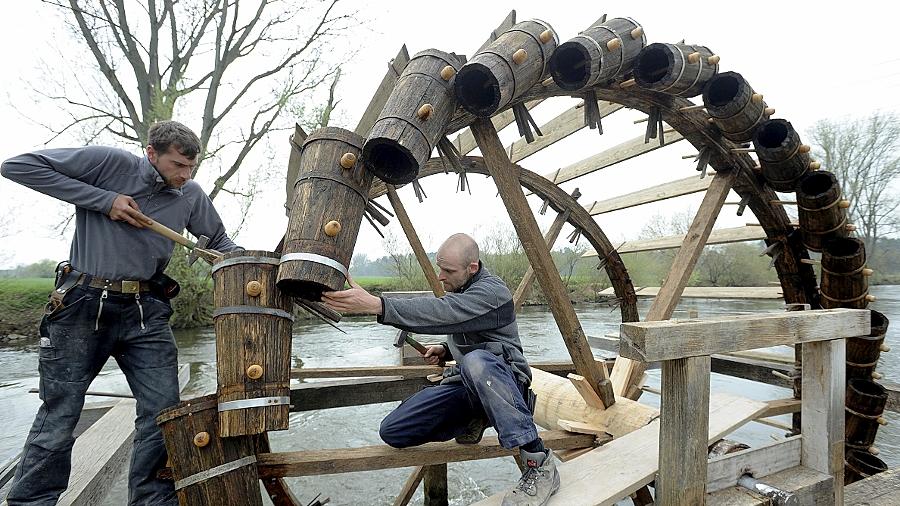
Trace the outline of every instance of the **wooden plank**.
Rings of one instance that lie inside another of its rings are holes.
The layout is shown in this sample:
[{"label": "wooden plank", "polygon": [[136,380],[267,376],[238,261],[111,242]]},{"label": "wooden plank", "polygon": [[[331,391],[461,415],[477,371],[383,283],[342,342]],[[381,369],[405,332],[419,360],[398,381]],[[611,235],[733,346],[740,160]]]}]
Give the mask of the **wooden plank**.
[{"label": "wooden plank", "polygon": [[[465,156],[473,151],[478,147],[471,129],[467,128],[458,134],[453,141],[461,155]],[[491,121],[496,130],[500,131],[514,121],[514,115],[511,108],[492,116]],[[531,110],[543,101],[543,99],[530,101],[525,103],[526,109]]]},{"label": "wooden plank", "polygon": [[495,40],[504,32],[516,24],[516,10],[511,10],[503,20],[491,33],[485,41],[475,52],[476,53],[480,52],[483,50]]},{"label": "wooden plank", "polygon": [[602,427],[577,421],[559,419],[558,422],[558,426],[565,431],[586,434],[591,434],[601,436],[609,436],[604,427]]},{"label": "wooden plank", "polygon": [[595,202],[583,207],[592,215],[598,215],[650,203],[699,192],[707,190],[712,180],[711,176],[702,179],[697,176],[687,178],[669,182],[614,197],[610,199]]},{"label": "wooden plank", "polygon": [[839,308],[835,309],[753,314],[705,319],[671,320],[624,323],[620,325],[620,354],[625,357],[650,362],[777,346],[841,339],[851,336],[867,336],[871,331],[871,319],[869,310]]},{"label": "wooden plank", "polygon": [[[781,287],[771,286],[764,286],[762,287],[685,287],[681,297],[684,298],[707,298],[730,299],[762,299],[766,300],[779,299],[783,298]],[[660,287],[642,287],[634,289],[637,297],[655,297],[659,294]],[[615,297],[614,289],[611,287],[600,291],[597,296],[606,297]]]},{"label": "wooden plank", "polygon": [[794,372],[793,366],[778,362],[772,362],[747,358],[721,355],[713,355],[711,359],[712,363],[712,371],[716,373],[791,389],[792,382],[774,374],[773,371],[789,376]]},{"label": "wooden plank", "polygon": [[757,448],[748,449],[711,459],[708,464],[707,492],[711,493],[727,488],[736,486],[738,479],[745,474],[749,474],[759,479],[765,476],[798,466],[800,462],[801,439],[799,435],[782,441],[772,442]]},{"label": "wooden plank", "polygon": [[517,233],[530,263],[533,267],[541,287],[549,302],[550,307],[579,375],[583,376],[608,406],[615,402],[609,390],[601,387],[601,383],[609,378],[605,368],[597,367],[584,333],[552,258],[521,187],[516,171],[511,170],[511,164],[501,144],[496,131],[489,120],[479,119],[470,126]]},{"label": "wooden plank", "polygon": [[584,377],[573,373],[568,375],[568,378],[581,396],[588,405],[597,409],[605,409],[605,406],[603,402],[594,390],[588,383]]},{"label": "wooden plank", "polygon": [[[713,230],[704,245],[712,245],[762,240],[767,237],[765,231],[760,227],[741,226],[737,227]],[[682,235],[675,235],[655,239],[639,240],[625,242],[617,251],[621,254],[680,248],[688,236]],[[586,253],[582,256],[589,257],[597,256],[596,251]]]},{"label": "wooden plank", "polygon": [[292,412],[371,404],[403,400],[431,383],[424,378],[405,379],[397,377],[381,377],[338,381],[330,381],[307,383],[292,387],[290,392]]},{"label": "wooden plank", "polygon": [[683,504],[703,504],[706,492],[708,443],[704,440],[709,431],[710,360],[709,356],[669,360],[662,362],[659,455],[659,470],[656,482],[656,502],[663,506],[675,506]]},{"label": "wooden plank", "polygon": [[845,490],[845,503],[849,506],[859,505],[874,506],[891,506],[897,504],[897,499],[900,495],[900,468],[886,471],[848,485]]},{"label": "wooden plank", "polygon": [[802,387],[801,425],[802,441],[801,461],[803,466],[834,477],[833,500],[835,504],[844,504],[843,490],[844,474],[844,421],[846,341],[842,339],[835,340],[809,343],[804,344],[802,348],[802,362],[803,366]]},{"label": "wooden plank", "polygon": [[[348,378],[359,378],[385,376],[397,376],[406,379],[420,379],[443,371],[443,367],[426,365],[402,366],[390,365],[388,366],[353,367],[325,368],[296,368],[291,370],[291,379],[325,379]],[[564,376],[574,371],[574,366],[571,362],[561,361],[541,361],[528,363],[532,369],[537,369],[557,375]],[[612,364],[612,358],[608,361],[598,360],[598,364],[603,363],[609,368]],[[321,385],[321,383],[310,383],[309,386]]]},{"label": "wooden plank", "polygon": [[404,43],[401,47],[396,56],[387,63],[389,67],[366,109],[363,113],[355,129],[355,133],[366,137],[373,126],[384,107],[397,81],[400,74],[406,66],[410,58],[407,48]]},{"label": "wooden plank", "polygon": [[[257,455],[260,478],[273,477],[304,476],[341,473],[426,465],[510,456],[518,453],[518,449],[506,449],[501,446],[496,436],[483,438],[480,443],[469,445],[459,445],[455,441],[430,443],[415,447],[399,449],[384,445],[351,448],[312,450],[278,453],[264,453]],[[555,449],[581,448],[593,445],[594,436],[586,434],[574,434],[564,431],[541,431],[539,435],[547,447]]]},{"label": "wooden plank", "polygon": [[[529,144],[524,137],[515,141],[506,148],[512,162],[516,163],[563,139],[585,127],[583,105],[580,104],[569,109],[539,127],[544,136],[536,136],[534,141]],[[611,102],[605,102],[600,108],[601,118],[606,117],[621,109],[625,106]]]},{"label": "wooden plank", "polygon": [[[534,268],[529,264],[525,274],[519,284],[513,295],[514,306],[517,313],[525,299],[530,292],[535,276]],[[544,239],[547,246],[551,250],[557,239],[559,234],[569,217],[571,211],[567,210],[559,213],[545,234]],[[579,192],[576,188],[575,192]]]},{"label": "wooden plank", "polygon": [[300,168],[300,149],[307,135],[299,123],[295,123],[295,131],[293,135],[289,140],[290,147],[286,177],[286,191],[285,212],[287,216],[290,216],[290,208],[293,202],[294,190]]},{"label": "wooden plank", "polygon": [[[676,306],[712,230],[715,221],[737,175],[737,169],[726,172],[717,172],[709,187],[680,248],[663,283],[659,294],[654,300],[645,319],[649,321],[668,320]],[[640,395],[640,391],[630,395],[632,387],[636,385],[647,367],[641,363],[632,361],[620,356],[615,365],[611,377],[614,391],[619,395],[635,398]]]},{"label": "wooden plank", "polygon": [[[611,505],[653,481],[658,468],[659,430],[659,420],[620,438],[614,440],[571,461],[558,465],[562,486],[547,504],[552,506]],[[718,393],[710,396],[709,427],[707,444],[714,442],[755,417],[765,408],[765,403],[731,395]],[[502,494],[498,494],[475,504],[482,505],[501,505]]]},{"label": "wooden plank", "polygon": [[[834,503],[829,501],[829,495],[833,496],[833,477],[809,469],[802,466],[798,466],[790,469],[759,478],[767,484],[776,488],[793,493],[796,497],[798,506],[818,506]],[[771,500],[741,487],[731,487],[707,495],[707,504],[718,506],[772,506]]]},{"label": "wooden plank", "polygon": [[[274,506],[302,506],[303,503],[295,496],[286,482],[283,478],[274,477],[261,480],[268,496]],[[257,436],[256,443],[256,453],[266,453],[271,452],[270,443],[268,437],[268,433],[263,433]]]},{"label": "wooden plank", "polygon": [[399,493],[392,506],[405,506],[408,504],[422,480],[424,474],[425,466],[416,466]]},{"label": "wooden plank", "polygon": [[419,264],[422,269],[427,281],[431,287],[435,297],[443,297],[445,294],[443,287],[436,274],[430,260],[427,255],[407,212],[393,185],[387,185],[387,195],[394,211],[395,215],[405,234]]},{"label": "wooden plank", "polygon": [[764,413],[759,416],[762,418],[790,414],[800,411],[801,402],[799,399],[789,398],[785,398],[783,399],[779,399],[767,401],[767,407]]}]

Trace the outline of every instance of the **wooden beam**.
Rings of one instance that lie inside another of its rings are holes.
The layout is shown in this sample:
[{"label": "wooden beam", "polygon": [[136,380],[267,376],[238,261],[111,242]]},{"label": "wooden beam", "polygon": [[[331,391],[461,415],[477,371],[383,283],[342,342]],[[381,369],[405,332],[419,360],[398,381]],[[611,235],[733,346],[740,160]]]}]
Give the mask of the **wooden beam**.
[{"label": "wooden beam", "polygon": [[780,399],[767,401],[767,408],[759,417],[763,418],[795,413],[800,411],[801,403],[800,399],[788,398]]},{"label": "wooden beam", "polygon": [[712,363],[712,371],[716,373],[787,388],[792,388],[792,382],[773,374],[773,370],[785,376],[793,375],[794,367],[786,364],[742,357],[737,357],[722,355],[713,355],[711,359]]},{"label": "wooden beam", "polygon": [[396,56],[388,62],[388,69],[381,82],[372,97],[371,101],[362,115],[355,129],[356,134],[366,137],[382,111],[400,75],[405,68],[409,61],[410,57],[405,44],[401,46]]},{"label": "wooden beam", "polygon": [[[833,480],[831,476],[811,470],[803,466],[796,467],[758,478],[766,484],[781,490],[793,493],[797,498],[800,505],[821,505],[834,504],[829,499],[833,500]],[[718,506],[769,506],[773,504],[772,500],[752,492],[742,487],[731,487],[707,495],[707,504]]]},{"label": "wooden beam", "polygon": [[404,400],[424,387],[432,384],[424,378],[405,379],[398,377],[380,377],[338,381],[327,381],[302,384],[292,387],[290,392],[292,412],[371,404]]},{"label": "wooden beam", "polygon": [[800,462],[801,438],[796,436],[780,441],[772,442],[759,447],[740,451],[711,459],[708,464],[707,492],[710,493],[736,486],[738,479],[746,473],[760,480],[765,476],[798,466]]},{"label": "wooden beam", "polygon": [[448,506],[447,474],[447,463],[441,463],[427,466],[425,468],[423,480],[424,506]]},{"label": "wooden beam", "polygon": [[[725,172],[717,172],[707,191],[681,246],[663,283],[659,294],[651,306],[645,319],[650,321],[665,320],[670,317],[706,243],[722,205],[726,198],[736,177],[738,171],[733,170]],[[635,398],[641,394],[639,389],[633,394],[630,389],[637,384],[646,369],[645,365],[620,356],[617,360],[611,377],[615,394]]]},{"label": "wooden beam", "polygon": [[428,282],[431,287],[435,297],[443,297],[445,293],[443,288],[426,253],[408,214],[393,185],[387,185],[387,195],[394,211],[395,215],[405,234],[419,264]]},{"label": "wooden beam", "polygon": [[[464,156],[473,151],[478,147],[471,129],[467,128],[461,131],[453,141],[462,156]],[[496,130],[500,131],[514,121],[514,115],[511,108],[492,116],[491,121]],[[543,99],[530,101],[525,103],[526,109],[531,110],[543,101]]]},{"label": "wooden beam", "polygon": [[[743,226],[731,228],[712,230],[705,245],[711,245],[761,240],[767,237],[765,231],[758,227]],[[656,239],[628,241],[616,250],[621,254],[680,248],[688,236],[682,235],[668,236]],[[587,257],[597,256],[596,252],[590,252],[583,255]]]},{"label": "wooden beam", "polygon": [[675,506],[683,504],[704,504],[706,492],[708,445],[705,438],[709,430],[710,356],[701,356],[662,361],[659,454],[659,470],[656,482],[656,502],[663,506]]},{"label": "wooden beam", "polygon": [[849,505],[888,506],[896,504],[897,500],[900,495],[900,468],[886,471],[848,485],[845,489],[845,504]]},{"label": "wooden beam", "polygon": [[538,226],[520,185],[519,179],[508,158],[490,120],[478,119],[470,126],[486,163],[497,187],[530,263],[534,268],[538,280],[549,301],[550,307],[576,368],[577,373],[585,377],[607,407],[616,402],[607,383],[608,376],[605,368],[597,367],[584,333],[546,244],[541,235]]},{"label": "wooden beam", "polygon": [[870,310],[836,308],[824,310],[794,311],[733,316],[699,320],[671,320],[625,323],[621,324],[620,354],[625,357],[646,362],[651,362],[784,345],[790,345],[843,338],[851,336],[867,336],[871,331]]},{"label": "wooden beam", "polygon": [[[513,296],[514,306],[517,313],[522,304],[527,296],[530,292],[535,276],[534,268],[529,264],[525,274],[522,279]],[[570,215],[570,210],[559,213],[545,234],[544,239],[547,246],[551,251],[563,227],[566,223]],[[572,194],[575,199],[580,194],[576,188]]]},{"label": "wooden beam", "polygon": [[[360,378],[386,376],[391,377],[400,377],[406,379],[418,379],[425,378],[430,375],[443,372],[443,368],[438,366],[423,365],[405,366],[390,365],[384,366],[325,368],[296,368],[291,370],[291,379],[326,379],[349,378]],[[561,361],[540,361],[528,363],[532,369],[537,369],[560,376],[565,376],[574,371],[574,366],[571,362]],[[608,370],[612,365],[612,358],[606,361],[598,360],[598,364],[605,364]],[[323,385],[322,383],[309,383],[308,386]],[[347,388],[353,388],[352,382]]]},{"label": "wooden beam", "polygon": [[299,123],[296,123],[294,133],[289,140],[289,144],[291,148],[289,152],[287,173],[286,176],[286,192],[285,211],[286,215],[290,216],[290,206],[292,205],[295,185],[299,173],[300,165],[300,149],[307,135]]},{"label": "wooden beam", "polygon": [[710,185],[713,177],[706,177],[702,179],[696,176],[686,178],[650,187],[602,201],[597,201],[583,207],[592,215],[598,215],[650,203],[699,192],[706,190]]},{"label": "wooden beam", "polygon": [[582,376],[573,373],[568,375],[568,378],[581,396],[586,404],[597,409],[605,409],[605,405],[603,402],[594,390]]},{"label": "wooden beam", "polygon": [[[711,298],[734,299],[762,299],[766,300],[777,299],[783,299],[783,296],[781,287],[771,286],[764,286],[760,287],[686,287],[682,293],[682,299],[687,298]],[[641,287],[635,289],[635,295],[642,298],[651,297],[655,297],[659,294],[660,287]],[[599,292],[597,296],[606,297],[615,297],[614,290],[610,287]]]},{"label": "wooden beam", "polygon": [[[574,106],[539,127],[544,136],[536,136],[534,141],[529,144],[525,138],[520,138],[505,148],[512,162],[516,163],[563,139],[585,127],[584,116],[584,110],[582,106]],[[600,108],[600,118],[606,117],[615,112],[622,109],[622,105],[606,101]]]},{"label": "wooden beam", "polygon": [[[461,445],[453,441],[426,444],[410,448],[398,449],[383,445],[355,448],[312,450],[278,453],[263,453],[258,455],[258,466],[260,478],[272,477],[305,476],[374,470],[422,465],[426,466],[431,465],[508,456],[518,453],[517,449],[505,449],[500,445],[497,436],[483,438],[480,443],[469,445]],[[547,447],[554,449],[582,448],[594,445],[594,436],[586,434],[574,434],[564,431],[541,431],[539,435]]]},{"label": "wooden beam", "polygon": [[[272,477],[261,480],[268,496],[274,506],[301,506],[303,505],[293,493],[284,479],[279,477]],[[271,448],[267,433],[262,433],[257,436],[256,443],[256,453],[266,453],[271,452]]]},{"label": "wooden beam", "polygon": [[803,366],[802,387],[801,426],[802,442],[801,459],[802,465],[818,472],[832,476],[834,480],[833,496],[834,504],[844,504],[843,486],[844,478],[844,423],[845,419],[844,406],[845,398],[846,342],[843,338],[829,341],[805,343],[802,348],[802,362]]},{"label": "wooden beam", "polygon": [[406,506],[412,498],[423,478],[425,467],[420,465],[415,467],[413,471],[405,483],[393,504],[393,506]]}]

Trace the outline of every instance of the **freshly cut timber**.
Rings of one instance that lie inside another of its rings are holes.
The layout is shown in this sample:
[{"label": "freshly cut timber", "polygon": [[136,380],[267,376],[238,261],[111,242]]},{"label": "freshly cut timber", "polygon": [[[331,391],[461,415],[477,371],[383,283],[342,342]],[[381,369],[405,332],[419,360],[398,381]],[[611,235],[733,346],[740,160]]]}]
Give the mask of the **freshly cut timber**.
[{"label": "freshly cut timber", "polygon": [[691,97],[701,94],[706,83],[718,72],[718,57],[706,46],[679,44],[655,43],[646,47],[638,54],[634,63],[634,78],[637,85],[643,88],[683,97]]},{"label": "freshly cut timber", "polygon": [[795,192],[800,179],[808,173],[811,160],[809,154],[809,147],[801,144],[799,136],[790,123],[783,119],[775,119],[764,122],[756,131],[753,137],[754,146],[760,163],[762,174],[769,186],[780,192]]},{"label": "freshly cut timber", "polygon": [[848,446],[864,450],[869,448],[874,442],[880,424],[879,421],[883,421],[883,414],[888,396],[885,388],[870,379],[857,379],[848,380],[846,394],[845,441]]},{"label": "freshly cut timber", "polygon": [[871,310],[871,333],[867,336],[848,337],[846,346],[847,380],[858,378],[869,379],[876,368],[881,352],[888,349],[884,343],[887,328],[890,321],[880,312]]},{"label": "freshly cut timber", "polygon": [[314,132],[303,142],[298,175],[277,279],[278,288],[292,296],[315,301],[320,300],[322,291],[343,289],[367,201],[373,175],[359,158],[364,140],[360,135],[340,128],[326,127]]},{"label": "freshly cut timber", "polygon": [[215,394],[184,401],[164,410],[157,416],[156,421],[161,428],[175,481],[176,494],[181,505],[239,504],[253,506],[262,506],[255,454],[255,436],[247,436],[224,438],[218,435],[217,399]]},{"label": "freshly cut timber", "polygon": [[453,90],[455,77],[463,63],[457,56],[434,49],[430,49],[414,55],[400,76],[364,145],[363,156],[367,168],[375,175],[389,184],[405,184],[414,180],[420,168],[430,157],[433,149],[441,138],[456,108],[456,100]]},{"label": "freshly cut timber", "polygon": [[808,174],[800,180],[796,190],[799,220],[802,239],[805,246],[812,251],[821,252],[827,242],[848,236],[847,217],[847,209],[849,202],[842,199],[840,185],[833,173],[826,171],[816,171]]},{"label": "freshly cut timber", "polygon": [[867,452],[854,449],[848,449],[845,458],[844,484],[847,485],[887,470],[887,465],[879,458]]},{"label": "freshly cut timber", "polygon": [[276,287],[275,279],[279,263],[279,254],[265,251],[238,251],[226,254],[222,260],[213,266],[216,346],[219,424],[220,435],[224,437],[260,433],[271,430],[285,430],[289,427],[291,341],[293,317],[291,299]]},{"label": "freshly cut timber", "polygon": [[455,94],[460,105],[469,112],[480,117],[488,117],[506,106],[534,85],[540,82],[546,71],[550,56],[555,50],[558,44],[557,35],[550,25],[540,20],[528,20],[514,25],[481,51],[473,56],[459,71],[454,84]]},{"label": "freshly cut timber", "polygon": [[864,309],[868,304],[870,297],[868,293],[868,278],[864,272],[866,261],[866,254],[863,242],[856,238],[847,237],[834,240],[826,243],[821,260],[822,279],[820,288],[823,308],[829,309],[838,307],[856,309]]},{"label": "freshly cut timber", "polygon": [[766,106],[761,94],[755,93],[751,86],[738,72],[725,72],[714,76],[709,80],[703,92],[703,101],[708,113],[725,138],[738,143],[742,143],[751,141],[756,128],[775,111]]},{"label": "freshly cut timber", "polygon": [[616,18],[594,25],[558,47],[549,59],[549,71],[554,81],[560,88],[572,91],[597,85],[604,85],[614,81],[630,72],[635,58],[646,44],[646,36],[642,27],[635,21],[630,18]]}]

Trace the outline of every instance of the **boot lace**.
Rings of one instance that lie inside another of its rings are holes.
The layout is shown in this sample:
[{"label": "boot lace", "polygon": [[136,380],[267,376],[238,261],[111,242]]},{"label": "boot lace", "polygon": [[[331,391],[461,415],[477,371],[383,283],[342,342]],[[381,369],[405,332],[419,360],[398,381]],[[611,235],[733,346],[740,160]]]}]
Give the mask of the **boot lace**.
[{"label": "boot lace", "polygon": [[529,495],[535,495],[536,489],[535,485],[540,473],[539,467],[528,467],[521,477],[517,487],[517,489]]}]

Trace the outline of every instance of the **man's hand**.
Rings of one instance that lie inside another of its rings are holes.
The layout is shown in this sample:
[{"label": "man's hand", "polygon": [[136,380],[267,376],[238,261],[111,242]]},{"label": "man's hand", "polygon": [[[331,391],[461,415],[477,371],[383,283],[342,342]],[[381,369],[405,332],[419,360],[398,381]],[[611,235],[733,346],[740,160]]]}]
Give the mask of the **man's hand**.
[{"label": "man's hand", "polygon": [[382,303],[380,298],[372,295],[352,280],[349,274],[347,280],[352,288],[341,291],[335,291],[323,292],[322,297],[322,301],[335,310],[342,313],[359,313],[380,315],[382,312]]},{"label": "man's hand", "polygon": [[428,347],[423,357],[427,365],[439,365],[443,363],[446,350],[443,345],[434,345]]},{"label": "man's hand", "polygon": [[132,197],[125,195],[119,194],[115,199],[107,215],[114,221],[124,221],[138,228],[144,228],[144,226],[151,223],[151,219],[146,216],[141,212],[137,203]]}]

